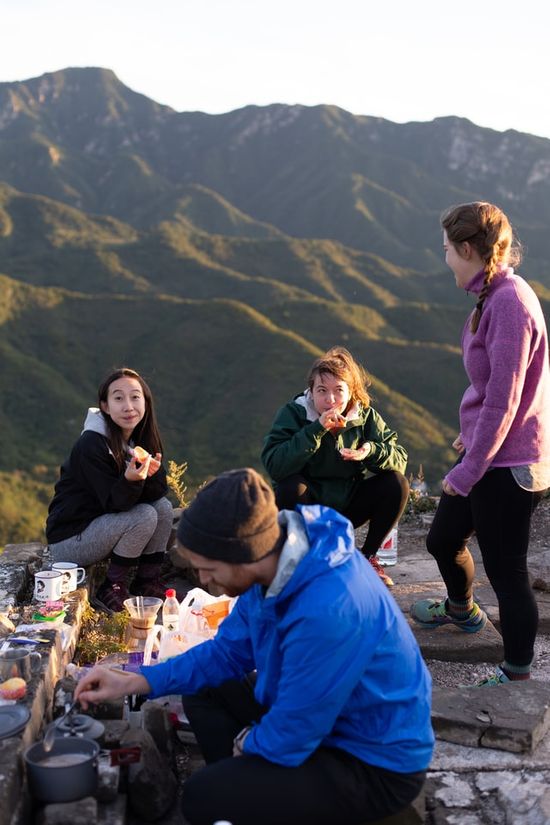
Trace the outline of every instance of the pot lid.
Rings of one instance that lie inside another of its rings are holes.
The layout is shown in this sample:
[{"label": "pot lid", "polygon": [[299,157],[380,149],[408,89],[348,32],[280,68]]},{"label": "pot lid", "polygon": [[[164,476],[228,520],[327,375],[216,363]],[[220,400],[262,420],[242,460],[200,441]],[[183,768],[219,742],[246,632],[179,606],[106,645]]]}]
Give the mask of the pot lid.
[{"label": "pot lid", "polygon": [[23,730],[27,723],[30,717],[30,709],[24,705],[13,705],[11,706],[0,706],[0,739],[7,738],[16,734]]},{"label": "pot lid", "polygon": [[66,718],[59,722],[56,728],[56,735],[65,737],[74,735],[79,736],[83,736],[87,738],[97,739],[103,734],[105,727],[100,721],[84,714],[74,714],[72,719]]}]

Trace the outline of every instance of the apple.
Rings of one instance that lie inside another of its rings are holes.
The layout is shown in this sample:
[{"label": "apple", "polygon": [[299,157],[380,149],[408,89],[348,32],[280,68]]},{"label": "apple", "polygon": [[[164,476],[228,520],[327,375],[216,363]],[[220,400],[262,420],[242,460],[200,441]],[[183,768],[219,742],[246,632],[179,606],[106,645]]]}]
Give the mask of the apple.
[{"label": "apple", "polygon": [[24,679],[17,677],[13,677],[0,684],[0,698],[8,700],[19,699],[24,697],[26,692],[26,683]]}]

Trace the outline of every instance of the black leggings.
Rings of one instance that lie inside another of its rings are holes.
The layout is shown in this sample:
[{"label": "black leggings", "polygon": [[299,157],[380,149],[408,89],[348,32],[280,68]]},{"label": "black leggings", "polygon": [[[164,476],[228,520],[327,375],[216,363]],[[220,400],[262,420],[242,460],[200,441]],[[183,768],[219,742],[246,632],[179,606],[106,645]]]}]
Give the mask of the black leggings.
[{"label": "black leggings", "polygon": [[[355,529],[369,521],[368,533],[361,551],[368,557],[374,555],[387,535],[400,518],[407,503],[409,492],[409,484],[405,476],[396,471],[383,471],[359,482],[349,503],[342,512],[352,523]],[[305,477],[298,474],[283,479],[277,486],[275,492],[276,502],[279,509],[294,509],[297,504],[324,504],[315,498]]]},{"label": "black leggings", "polygon": [[296,767],[285,767],[254,755],[231,756],[233,739],[244,726],[259,720],[265,711],[254,699],[250,682],[233,680],[215,689],[210,689],[194,696],[183,696],[184,708],[208,764],[189,778],[184,785],[182,807],[185,818],[191,825],[211,825],[217,820],[227,819],[234,825],[330,825],[340,822],[355,825],[388,816],[406,807],[420,793],[425,777],[425,772],[401,774],[368,765],[345,751],[334,748],[319,747],[303,764]]},{"label": "black leggings", "polygon": [[531,515],[542,494],[525,491],[516,482],[509,468],[495,468],[486,473],[467,497],[442,494],[426,543],[428,550],[435,558],[451,599],[461,601],[471,598],[475,567],[471,554],[464,543],[476,532],[486,574],[497,596],[506,663],[518,666],[528,666],[533,658],[538,622],[538,609],[529,579],[527,561]]}]

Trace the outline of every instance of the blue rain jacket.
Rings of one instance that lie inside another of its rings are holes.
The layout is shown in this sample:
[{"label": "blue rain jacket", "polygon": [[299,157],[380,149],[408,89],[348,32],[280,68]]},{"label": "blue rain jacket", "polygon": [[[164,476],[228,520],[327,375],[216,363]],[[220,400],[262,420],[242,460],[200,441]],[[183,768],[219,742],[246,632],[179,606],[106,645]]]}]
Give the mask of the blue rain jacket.
[{"label": "blue rain jacket", "polygon": [[369,563],[355,547],[352,524],[331,508],[316,505],[298,507],[299,513],[283,511],[280,516],[288,531],[275,579],[268,590],[256,584],[238,599],[232,612],[221,625],[216,637],[166,662],[140,669],[152,688],[151,697],[176,693],[191,694],[257,670],[256,699],[269,709],[246,737],[244,751],[285,766],[301,765],[319,746],[334,747],[351,753],[368,764],[403,773],[425,770],[430,763],[434,740],[430,717],[431,679],[413,635],[399,607]]}]

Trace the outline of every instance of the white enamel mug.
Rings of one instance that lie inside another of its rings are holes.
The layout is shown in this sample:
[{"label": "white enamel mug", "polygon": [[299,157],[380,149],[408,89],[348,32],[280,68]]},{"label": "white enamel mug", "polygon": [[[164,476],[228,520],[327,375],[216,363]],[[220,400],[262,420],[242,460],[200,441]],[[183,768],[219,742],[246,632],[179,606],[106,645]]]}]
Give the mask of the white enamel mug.
[{"label": "white enamel mug", "polygon": [[34,598],[38,601],[43,602],[52,601],[56,601],[60,599],[62,595],[61,589],[63,576],[58,570],[43,570],[35,574]]},{"label": "white enamel mug", "polygon": [[76,590],[78,585],[82,583],[85,579],[86,575],[85,569],[72,562],[56,562],[52,564],[52,570],[59,572],[62,576],[61,593],[63,595]]}]

